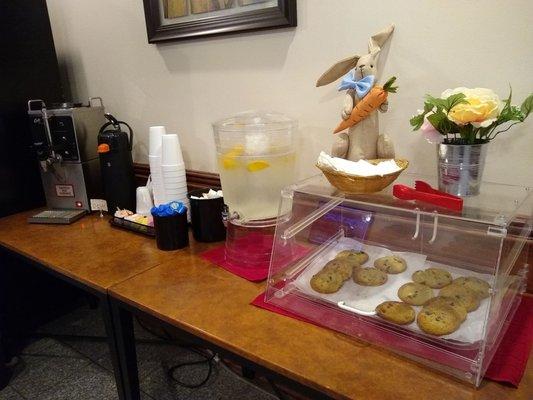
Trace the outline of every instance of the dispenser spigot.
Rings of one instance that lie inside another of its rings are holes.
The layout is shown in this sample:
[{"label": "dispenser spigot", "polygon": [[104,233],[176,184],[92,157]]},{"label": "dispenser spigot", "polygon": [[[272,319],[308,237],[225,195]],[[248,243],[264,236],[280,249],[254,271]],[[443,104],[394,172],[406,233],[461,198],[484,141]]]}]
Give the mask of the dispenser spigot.
[{"label": "dispenser spigot", "polygon": [[61,164],[62,160],[62,158],[60,154],[55,153],[51,155],[50,155],[45,159],[40,161],[40,163],[41,167],[44,172],[48,171],[50,169],[54,169],[54,164]]},{"label": "dispenser spigot", "polygon": [[228,222],[230,222],[233,220],[239,219],[241,217],[240,216],[236,211],[230,212],[229,207],[225,204],[224,204],[222,213],[221,213],[224,226],[227,227]]}]

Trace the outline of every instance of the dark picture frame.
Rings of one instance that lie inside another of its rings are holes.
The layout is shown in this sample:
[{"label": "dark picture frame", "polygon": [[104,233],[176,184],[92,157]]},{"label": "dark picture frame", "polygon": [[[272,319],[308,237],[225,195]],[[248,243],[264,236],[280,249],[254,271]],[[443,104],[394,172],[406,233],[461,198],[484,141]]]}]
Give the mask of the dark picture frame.
[{"label": "dark picture frame", "polygon": [[229,34],[241,32],[249,32],[268,29],[293,27],[297,26],[296,0],[278,0],[277,6],[240,12],[236,14],[219,16],[213,16],[191,21],[178,22],[171,24],[163,24],[161,20],[161,0],[143,0],[148,39],[148,43],[157,43],[169,41],[174,41]]}]

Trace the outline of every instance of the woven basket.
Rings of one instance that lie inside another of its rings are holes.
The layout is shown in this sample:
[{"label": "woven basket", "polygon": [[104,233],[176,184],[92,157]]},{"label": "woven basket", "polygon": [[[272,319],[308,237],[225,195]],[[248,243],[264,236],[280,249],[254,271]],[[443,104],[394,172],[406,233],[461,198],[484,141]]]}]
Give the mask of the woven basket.
[{"label": "woven basket", "polygon": [[[366,177],[348,174],[341,172],[335,171],[326,167],[322,167],[317,164],[316,166],[320,169],[331,184],[341,191],[351,194],[356,194],[371,193],[381,191],[395,181],[402,171],[408,167],[409,163],[407,160],[399,159],[395,159],[396,163],[401,169],[395,172],[381,176],[372,176]],[[386,159],[376,159],[372,160],[365,160],[373,164],[377,164],[382,161],[386,161]]]}]

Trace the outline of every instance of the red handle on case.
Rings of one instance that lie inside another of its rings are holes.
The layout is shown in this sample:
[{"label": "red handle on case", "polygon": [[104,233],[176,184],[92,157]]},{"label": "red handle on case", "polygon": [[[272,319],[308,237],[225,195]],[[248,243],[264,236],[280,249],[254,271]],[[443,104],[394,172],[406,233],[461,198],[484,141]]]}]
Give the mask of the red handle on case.
[{"label": "red handle on case", "polygon": [[393,187],[393,195],[399,199],[408,200],[416,200],[436,205],[441,207],[450,209],[456,211],[461,211],[463,206],[463,200],[457,196],[432,193],[416,190],[403,184],[395,184]]}]

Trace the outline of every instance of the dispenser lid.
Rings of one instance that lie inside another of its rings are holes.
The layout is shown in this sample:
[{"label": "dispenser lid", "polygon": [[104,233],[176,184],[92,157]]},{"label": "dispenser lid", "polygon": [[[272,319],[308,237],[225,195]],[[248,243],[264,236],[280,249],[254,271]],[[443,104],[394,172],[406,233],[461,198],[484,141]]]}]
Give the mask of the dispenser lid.
[{"label": "dispenser lid", "polygon": [[213,126],[216,131],[233,132],[258,132],[291,131],[297,127],[297,121],[283,114],[271,111],[260,111],[252,110],[239,113],[232,117],[215,122]]}]

